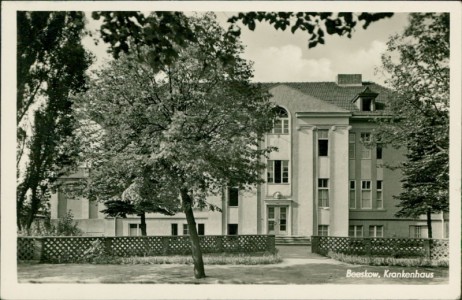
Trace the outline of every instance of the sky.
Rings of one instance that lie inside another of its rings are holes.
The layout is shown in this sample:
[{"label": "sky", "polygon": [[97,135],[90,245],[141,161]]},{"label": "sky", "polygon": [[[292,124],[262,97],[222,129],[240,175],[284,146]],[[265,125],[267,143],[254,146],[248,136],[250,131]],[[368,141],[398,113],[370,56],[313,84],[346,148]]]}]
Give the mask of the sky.
[{"label": "sky", "polygon": [[[385,76],[375,71],[381,64],[381,55],[386,51],[386,43],[390,36],[402,32],[408,21],[408,13],[396,13],[390,18],[372,23],[365,31],[361,26],[357,26],[351,38],[327,35],[325,45],[318,44],[315,48],[308,49],[308,35],[304,32],[298,31],[293,34],[288,30],[284,31],[276,30],[266,23],[258,23],[254,32],[242,26],[241,40],[246,49],[243,54],[244,58],[254,63],[254,82],[273,82],[334,81],[338,73],[356,74],[363,74],[363,81],[373,81],[380,84],[384,84]],[[99,69],[110,56],[106,53],[107,46],[101,41],[97,47],[91,39],[87,38],[84,43],[87,48],[95,54],[97,61],[94,67]],[[221,25],[227,28],[227,19],[235,13],[227,11],[228,12],[215,12]],[[99,26],[99,22],[91,19],[91,14],[87,12],[89,29],[96,30]]]}]

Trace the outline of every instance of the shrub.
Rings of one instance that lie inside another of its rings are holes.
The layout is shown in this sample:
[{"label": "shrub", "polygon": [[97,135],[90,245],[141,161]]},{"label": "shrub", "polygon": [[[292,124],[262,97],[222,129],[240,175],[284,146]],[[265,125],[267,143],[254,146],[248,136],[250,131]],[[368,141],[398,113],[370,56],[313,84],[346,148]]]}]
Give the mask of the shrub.
[{"label": "shrub", "polygon": [[75,222],[73,218],[74,217],[71,211],[68,211],[66,215],[60,218],[59,219],[55,229],[55,235],[58,236],[81,236],[83,231],[78,228],[78,222]]},{"label": "shrub", "polygon": [[56,226],[50,219],[46,219],[41,222],[38,221],[33,223],[30,229],[24,231],[18,232],[18,236],[80,236],[84,233],[78,227],[78,222],[74,221],[74,217],[71,211],[68,211],[66,215],[58,219]]},{"label": "shrub", "polygon": [[106,251],[105,246],[101,240],[96,240],[92,242],[91,241],[91,246],[87,249],[85,250],[83,254],[82,259],[83,262],[94,263],[99,263],[103,264],[110,263],[113,261],[113,257],[109,255]]},{"label": "shrub", "polygon": [[[192,257],[190,256],[177,255],[173,256],[156,256],[134,257],[113,257],[106,254],[102,251],[98,243],[95,243],[95,246],[88,249],[84,262],[88,262],[98,264],[185,264],[189,265],[193,263]],[[204,254],[203,259],[205,265],[250,265],[273,264],[282,262],[282,258],[278,255],[268,253],[252,254],[239,254],[222,253],[218,254]]]},{"label": "shrub", "polygon": [[449,259],[430,259],[421,257],[417,258],[405,258],[387,257],[383,257],[348,255],[340,253],[332,252],[330,251],[327,256],[340,261],[353,264],[358,264],[378,266],[391,266],[414,267],[449,267]]}]

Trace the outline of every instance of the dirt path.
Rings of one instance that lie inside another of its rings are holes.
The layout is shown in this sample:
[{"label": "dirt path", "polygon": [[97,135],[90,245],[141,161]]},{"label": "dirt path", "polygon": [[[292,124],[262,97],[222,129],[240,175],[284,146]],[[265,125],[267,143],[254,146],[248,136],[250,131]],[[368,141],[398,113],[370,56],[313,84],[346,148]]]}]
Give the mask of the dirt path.
[{"label": "dirt path", "polygon": [[[232,265],[210,265],[205,267],[208,278],[200,280],[193,279],[192,265],[102,265],[80,264],[18,264],[18,282],[23,283],[160,283],[183,284],[330,284],[335,283],[346,284],[448,284],[448,269],[438,268],[418,268],[384,267],[350,265],[326,258],[322,260],[318,259],[293,259],[285,259],[281,264],[252,266]],[[433,274],[431,278],[385,278],[385,275],[408,274],[416,274]],[[356,276],[369,276],[375,273],[381,278],[365,278]]]}]

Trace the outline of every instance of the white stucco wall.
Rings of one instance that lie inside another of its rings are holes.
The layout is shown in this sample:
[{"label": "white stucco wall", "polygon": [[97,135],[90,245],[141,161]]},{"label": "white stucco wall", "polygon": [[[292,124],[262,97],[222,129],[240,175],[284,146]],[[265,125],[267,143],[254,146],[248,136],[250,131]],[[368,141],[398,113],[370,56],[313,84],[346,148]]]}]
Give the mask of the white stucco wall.
[{"label": "white stucco wall", "polygon": [[294,215],[297,214],[297,235],[310,236],[314,234],[313,221],[314,182],[313,178],[315,177],[314,166],[313,161],[314,163],[315,148],[313,147],[314,135],[314,126],[306,125],[299,128],[297,132],[298,136],[298,158],[296,156],[298,168],[297,180],[298,184],[297,199],[295,200],[297,203],[297,209],[294,208]]},{"label": "white stucco wall", "polygon": [[333,127],[329,132],[331,156],[330,159],[331,166],[330,171],[330,194],[331,198],[330,205],[330,235],[335,236],[348,236],[349,216],[349,201],[348,197],[349,193],[349,176],[348,167],[349,163],[348,154],[348,142],[349,126],[347,125]]},{"label": "white stucco wall", "polygon": [[257,234],[257,221],[258,223],[257,214],[257,206],[258,202],[257,195],[257,191],[258,190],[254,189],[250,191],[241,191],[239,198],[239,230],[240,234]]}]

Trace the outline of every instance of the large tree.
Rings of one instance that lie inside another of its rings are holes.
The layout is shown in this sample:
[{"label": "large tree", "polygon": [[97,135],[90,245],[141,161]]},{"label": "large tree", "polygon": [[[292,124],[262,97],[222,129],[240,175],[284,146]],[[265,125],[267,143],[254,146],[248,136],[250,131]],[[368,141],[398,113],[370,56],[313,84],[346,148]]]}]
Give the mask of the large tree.
[{"label": "large tree", "polygon": [[[190,30],[195,33],[195,39],[184,45],[173,44],[177,57],[169,63],[159,64],[154,51],[148,47],[141,47],[126,54],[121,53],[120,57],[106,66],[90,84],[89,90],[78,98],[79,112],[83,118],[92,120],[101,132],[98,142],[94,143],[98,155],[91,160],[92,169],[98,170],[102,161],[113,161],[123,166],[142,166],[149,171],[150,181],[156,184],[155,194],[164,200],[174,202],[181,198],[181,207],[186,216],[192,247],[195,278],[204,278],[205,274],[193,210],[194,206],[217,208],[206,201],[209,195],[221,195],[223,188],[230,185],[245,188],[262,182],[261,173],[265,166],[259,159],[273,149],[260,148],[259,140],[272,128],[273,112],[268,93],[259,86],[249,83],[252,76],[251,66],[239,57],[244,48],[234,36],[226,34],[216,21],[214,15],[207,14],[201,17],[194,17],[187,20]],[[89,192],[95,187],[90,171]]]},{"label": "large tree", "polygon": [[403,191],[395,197],[400,200],[397,216],[402,217],[416,217],[426,214],[429,236],[432,237],[431,214],[443,211],[448,211],[449,163],[449,13],[444,13],[416,13],[410,15],[409,24],[403,34],[394,36],[388,41],[388,51],[383,56],[383,69],[389,76],[387,83],[397,93],[394,97],[390,98],[389,109],[392,115],[391,119],[381,119],[377,135],[380,142],[389,143],[397,147],[405,146],[405,151],[406,160],[398,164],[403,174],[402,185]]},{"label": "large tree", "polygon": [[72,115],[72,103],[69,98],[70,94],[82,90],[85,82],[85,72],[91,63],[91,59],[82,46],[81,39],[84,29],[84,14],[80,12],[33,12],[19,11],[17,15],[18,32],[17,57],[17,136],[18,144],[17,161],[18,175],[17,198],[17,220],[18,230],[24,225],[29,229],[39,209],[47,199],[49,186],[62,172],[67,167],[74,166],[77,148],[72,141],[74,122]]}]

